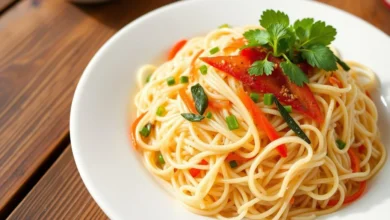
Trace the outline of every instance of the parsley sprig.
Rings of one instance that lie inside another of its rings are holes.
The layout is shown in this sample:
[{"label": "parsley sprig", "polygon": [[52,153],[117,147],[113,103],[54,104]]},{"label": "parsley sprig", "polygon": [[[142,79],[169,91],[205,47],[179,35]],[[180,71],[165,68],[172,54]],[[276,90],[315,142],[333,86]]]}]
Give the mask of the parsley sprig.
[{"label": "parsley sprig", "polygon": [[245,47],[257,47],[261,46],[270,49],[264,60],[259,60],[253,63],[248,71],[250,75],[271,75],[276,64],[268,60],[268,56],[272,53],[272,56],[284,58],[280,65],[285,75],[294,83],[300,86],[304,83],[308,83],[308,79],[306,75],[296,64],[300,62],[305,61],[312,66],[329,71],[337,70],[337,62],[348,72],[349,67],[342,61],[329,49],[328,45],[334,40],[337,33],[336,29],[322,21],[315,21],[311,18],[306,18],[298,20],[291,24],[288,15],[280,11],[268,10],[263,12],[259,21],[264,30],[257,29],[246,31],[243,36],[247,39],[248,43]]}]

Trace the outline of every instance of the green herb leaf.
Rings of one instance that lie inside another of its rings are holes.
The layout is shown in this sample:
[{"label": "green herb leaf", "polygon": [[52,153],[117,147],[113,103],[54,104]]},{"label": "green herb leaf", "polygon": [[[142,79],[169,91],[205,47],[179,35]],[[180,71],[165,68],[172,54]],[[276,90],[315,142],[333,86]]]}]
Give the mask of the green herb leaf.
[{"label": "green herb leaf", "polygon": [[288,15],[280,11],[268,10],[267,10],[262,13],[259,23],[260,21],[261,26],[267,29],[273,24],[279,24],[285,27],[289,26],[289,19]]},{"label": "green herb leaf", "polygon": [[350,68],[346,63],[341,60],[336,55],[335,57],[337,62],[345,71],[349,71],[350,69]]},{"label": "green herb leaf", "polygon": [[286,74],[288,76],[291,81],[299,86],[303,86],[303,83],[308,83],[308,79],[304,72],[296,65],[294,63],[286,61],[286,62],[279,63],[285,75]]},{"label": "green herb leaf", "polygon": [[248,73],[251,75],[260,76],[258,75],[263,75],[264,73],[267,75],[271,75],[274,68],[274,63],[269,61],[265,59],[263,60],[261,60],[254,62],[248,70]]},{"label": "green herb leaf", "polygon": [[294,23],[294,27],[296,34],[300,41],[300,42],[304,42],[308,40],[310,36],[310,31],[312,26],[314,22],[314,19],[310,18],[304,18],[306,19],[298,20]]},{"label": "green herb leaf", "polygon": [[300,45],[308,47],[317,44],[328,45],[334,40],[337,33],[336,29],[330,25],[326,25],[325,22],[321,21],[317,21],[311,26],[309,38]]},{"label": "green herb leaf", "polygon": [[298,136],[304,140],[309,144],[312,142],[310,140],[304,132],[294,120],[290,115],[283,105],[281,104],[277,98],[274,98],[274,101],[281,115],[288,125],[297,135]]},{"label": "green herb leaf", "polygon": [[346,144],[346,143],[339,139],[336,140],[337,147],[341,150],[343,150],[345,148]]},{"label": "green herb leaf", "polygon": [[311,66],[320,68],[325,70],[328,71],[336,70],[337,68],[336,59],[333,53],[327,46],[321,45],[313,45],[308,48],[302,50],[302,54],[303,58],[307,60],[307,61]]},{"label": "green herb leaf", "polygon": [[248,41],[248,45],[247,47],[263,45],[267,44],[269,40],[269,35],[267,31],[263,30],[255,29],[257,30],[250,30],[246,32],[243,34],[244,36]]},{"label": "green herb leaf", "polygon": [[199,83],[191,87],[191,91],[193,98],[195,102],[195,107],[199,114],[202,115],[203,115],[208,106],[208,98],[202,86]]},{"label": "green herb leaf", "polygon": [[182,115],[181,113],[182,117],[189,121],[194,122],[198,122],[202,121],[205,117],[201,115],[197,115],[192,113],[182,113]]}]

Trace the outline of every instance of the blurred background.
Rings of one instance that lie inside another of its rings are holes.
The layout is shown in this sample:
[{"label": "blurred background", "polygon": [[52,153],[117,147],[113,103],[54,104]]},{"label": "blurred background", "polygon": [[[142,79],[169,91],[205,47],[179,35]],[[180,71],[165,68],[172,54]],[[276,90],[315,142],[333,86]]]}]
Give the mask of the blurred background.
[{"label": "blurred background", "polygon": [[[175,2],[174,0],[35,0],[0,0],[0,219],[107,219],[86,190],[78,174],[71,151],[69,136],[69,116],[71,103],[78,80],[89,61],[98,49],[114,34],[121,28],[138,17],[158,7]],[[387,34],[390,34],[390,0],[318,0],[351,13],[367,21]]]}]

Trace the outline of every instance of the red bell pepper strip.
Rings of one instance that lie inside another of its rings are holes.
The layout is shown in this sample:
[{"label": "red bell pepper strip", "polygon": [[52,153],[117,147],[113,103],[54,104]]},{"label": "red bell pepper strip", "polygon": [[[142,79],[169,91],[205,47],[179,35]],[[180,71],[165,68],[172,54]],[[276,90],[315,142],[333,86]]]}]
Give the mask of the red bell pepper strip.
[{"label": "red bell pepper strip", "polygon": [[[199,176],[200,170],[195,168],[191,168],[189,171],[192,177],[196,177],[198,174]],[[199,164],[202,165],[208,165],[208,162],[207,161],[203,159]]]},{"label": "red bell pepper strip", "polygon": [[174,58],[178,51],[180,51],[180,50],[187,42],[188,41],[184,39],[179,41],[171,48],[171,49],[168,54],[168,60],[170,60]]},{"label": "red bell pepper strip", "polygon": [[[274,71],[271,76],[261,75],[263,76],[251,76],[248,74],[248,70],[253,62],[266,58],[267,52],[261,49],[247,48],[241,51],[241,55],[234,56],[202,57],[201,60],[218,69],[232,76],[243,83],[247,87],[254,91],[261,93],[272,93],[282,102],[293,107],[296,110],[310,117],[319,122],[323,122],[323,116],[317,102],[314,97],[314,96],[309,87],[305,84],[301,87],[291,83],[278,64],[283,61],[270,55],[268,59],[275,63]],[[303,71],[309,72],[311,68],[308,64],[302,63],[304,64],[298,64]]]}]

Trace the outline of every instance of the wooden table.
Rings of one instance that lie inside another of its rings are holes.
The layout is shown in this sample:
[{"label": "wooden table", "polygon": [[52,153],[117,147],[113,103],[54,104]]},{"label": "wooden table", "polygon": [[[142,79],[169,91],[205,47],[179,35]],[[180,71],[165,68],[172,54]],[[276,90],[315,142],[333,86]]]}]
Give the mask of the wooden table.
[{"label": "wooden table", "polygon": [[[65,0],[0,0],[0,201],[0,219],[92,219],[107,219],[86,190],[80,178],[74,162],[70,146],[69,133],[69,112],[73,94],[79,78],[90,59],[102,44],[123,26],[145,13],[175,0],[117,0],[110,3],[98,5],[74,5]],[[321,1],[350,12],[366,20],[390,35],[390,11],[383,6],[381,0],[321,0]]]}]

